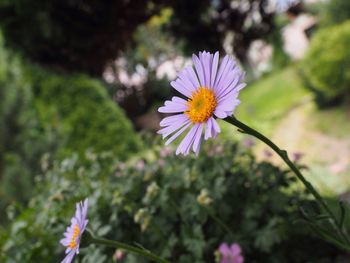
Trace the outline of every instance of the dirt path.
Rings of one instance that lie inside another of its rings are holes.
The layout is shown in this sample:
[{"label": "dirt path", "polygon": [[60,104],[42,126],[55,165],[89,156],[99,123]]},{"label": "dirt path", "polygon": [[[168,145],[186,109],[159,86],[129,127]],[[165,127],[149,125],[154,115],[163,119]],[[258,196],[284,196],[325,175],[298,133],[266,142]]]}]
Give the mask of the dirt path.
[{"label": "dirt path", "polygon": [[[312,102],[307,102],[291,110],[276,127],[272,135],[272,139],[281,147],[287,150],[291,158],[294,153],[303,153],[302,162],[308,165],[310,169],[307,173],[308,178],[322,188],[322,191],[339,194],[350,188],[350,131],[348,136],[340,138],[326,132],[322,132],[313,125],[313,121],[315,110]],[[257,151],[261,158],[266,158],[266,148],[262,145],[257,145]],[[280,164],[281,162],[277,156],[273,155],[271,158],[275,162]],[[328,121],[329,125],[333,125],[332,120],[326,119],[323,121]]]}]

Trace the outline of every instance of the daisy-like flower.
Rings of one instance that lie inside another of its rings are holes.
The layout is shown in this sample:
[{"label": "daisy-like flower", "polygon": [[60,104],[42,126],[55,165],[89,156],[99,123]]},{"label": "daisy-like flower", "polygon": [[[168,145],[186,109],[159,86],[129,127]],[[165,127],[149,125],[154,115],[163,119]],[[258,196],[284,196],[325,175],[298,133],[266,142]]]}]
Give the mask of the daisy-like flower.
[{"label": "daisy-like flower", "polygon": [[64,234],[64,238],[60,240],[61,244],[66,247],[66,256],[61,263],[71,263],[75,255],[75,254],[79,254],[79,248],[82,235],[89,221],[86,219],[88,206],[88,199],[85,199],[84,202],[80,202],[76,204],[76,211],[74,216],[71,220],[71,224],[66,230]]},{"label": "daisy-like flower", "polygon": [[224,243],[220,245],[219,250],[221,257],[220,263],[243,263],[244,261],[244,259],[242,255],[241,254],[241,247],[236,243],[235,243],[230,246],[228,244]]},{"label": "daisy-like flower", "polygon": [[182,154],[187,155],[190,151],[192,146],[193,151],[198,154],[204,130],[204,140],[217,136],[220,132],[220,128],[216,121],[216,117],[222,119],[233,114],[236,107],[240,102],[238,98],[239,91],[246,85],[242,82],[244,75],[235,62],[230,56],[226,55],[219,66],[219,53],[212,54],[208,52],[200,52],[198,57],[195,55],[192,56],[194,67],[189,66],[177,74],[178,78],[170,83],[172,87],[186,97],[186,99],[174,96],[171,101],[165,101],[164,105],[157,110],[162,113],[172,113],[176,115],[165,117],[160,123],[162,129],[157,132],[165,138],[172,135],[166,142],[166,146],[174,140],[188,129],[189,131],[177,148],[176,154]]}]

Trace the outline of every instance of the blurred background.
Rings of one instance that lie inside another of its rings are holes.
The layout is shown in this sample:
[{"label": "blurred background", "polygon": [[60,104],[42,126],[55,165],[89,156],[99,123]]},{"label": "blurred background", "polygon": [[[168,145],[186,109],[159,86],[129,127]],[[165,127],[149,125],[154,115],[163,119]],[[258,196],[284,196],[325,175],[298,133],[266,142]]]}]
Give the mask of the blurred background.
[{"label": "blurred background", "polygon": [[[240,94],[241,103],[234,114],[237,118],[264,133],[289,152],[290,156],[303,170],[309,180],[335,205],[340,200],[350,201],[350,29],[350,0],[192,0],[108,0],[104,1],[64,0],[0,0],[0,262],[56,262],[65,254],[58,242],[74,211],[74,203],[86,197],[90,198],[89,225],[96,234],[132,244],[138,244],[174,262],[219,262],[217,249],[221,242],[239,242],[247,262],[349,262],[349,256],[329,244],[319,240],[300,221],[299,206],[315,208],[308,195],[276,156],[263,145],[221,122],[222,132],[218,139],[206,144],[198,157],[177,157],[174,153],[174,146],[167,148],[156,134],[161,116],[157,111],[159,105],[176,93],[169,85],[178,70],[191,63],[191,55],[203,50],[233,55],[247,74],[247,86]],[[148,262],[132,255],[108,248],[90,247],[82,250],[75,262]]]}]

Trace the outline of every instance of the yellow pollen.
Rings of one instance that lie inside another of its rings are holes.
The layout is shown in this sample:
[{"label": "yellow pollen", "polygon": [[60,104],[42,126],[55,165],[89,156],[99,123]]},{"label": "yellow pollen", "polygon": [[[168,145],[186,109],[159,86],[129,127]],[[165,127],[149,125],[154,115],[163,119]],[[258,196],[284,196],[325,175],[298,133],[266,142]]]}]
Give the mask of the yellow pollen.
[{"label": "yellow pollen", "polygon": [[77,224],[75,224],[74,227],[73,235],[71,241],[68,246],[68,247],[73,249],[74,248],[75,248],[77,244],[76,243],[76,239],[78,236],[80,232],[79,227],[78,228]]},{"label": "yellow pollen", "polygon": [[185,113],[191,121],[193,123],[200,123],[205,122],[212,116],[215,109],[217,105],[217,101],[214,92],[210,89],[206,87],[200,87],[199,89],[193,92],[191,98],[189,98],[187,104],[188,108],[185,112]]}]

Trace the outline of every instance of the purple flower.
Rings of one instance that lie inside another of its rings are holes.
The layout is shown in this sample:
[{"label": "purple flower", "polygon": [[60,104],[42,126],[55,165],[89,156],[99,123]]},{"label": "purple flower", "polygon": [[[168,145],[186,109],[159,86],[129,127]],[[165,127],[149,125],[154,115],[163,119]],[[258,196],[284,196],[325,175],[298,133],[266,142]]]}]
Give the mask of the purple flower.
[{"label": "purple flower", "polygon": [[250,148],[254,146],[255,144],[254,140],[250,138],[246,138],[243,142],[243,143],[246,148]]},{"label": "purple flower", "polygon": [[241,254],[241,247],[236,243],[235,243],[230,246],[228,244],[224,243],[220,245],[219,250],[221,257],[220,263],[243,263],[244,261],[244,259],[242,255]]},{"label": "purple flower", "polygon": [[117,249],[114,255],[115,260],[119,262],[119,261],[123,259],[125,255],[123,251],[119,249]]},{"label": "purple flower", "polygon": [[264,157],[266,158],[270,158],[274,155],[273,154],[270,150],[266,149],[264,149],[263,152]]},{"label": "purple flower", "polygon": [[64,238],[60,240],[61,244],[66,247],[66,256],[61,263],[71,263],[75,254],[79,254],[79,248],[82,234],[85,230],[88,220],[86,220],[88,205],[88,199],[85,199],[84,202],[80,202],[76,204],[76,209],[75,216],[71,220],[71,224],[66,230],[64,234]]},{"label": "purple flower", "polygon": [[165,101],[164,105],[157,110],[162,113],[173,113],[174,115],[164,118],[160,123],[162,129],[157,132],[165,138],[172,135],[166,142],[166,146],[174,140],[188,129],[190,129],[179,145],[175,154],[182,154],[187,155],[190,151],[192,146],[193,151],[198,154],[202,138],[202,134],[204,129],[204,139],[215,138],[220,131],[220,128],[215,119],[216,118],[222,119],[233,114],[236,107],[240,102],[238,99],[239,91],[246,85],[242,82],[244,75],[235,62],[230,56],[226,55],[219,66],[219,53],[212,54],[208,52],[200,52],[198,57],[195,55],[192,56],[194,67],[189,66],[177,74],[178,78],[170,83],[172,87],[186,97],[185,99],[175,96],[171,100]]},{"label": "purple flower", "polygon": [[292,160],[295,162],[297,162],[301,160],[301,159],[304,155],[303,153],[299,152],[296,152],[292,153]]}]

